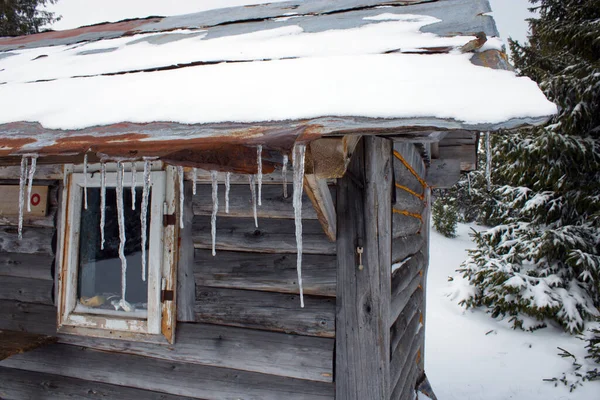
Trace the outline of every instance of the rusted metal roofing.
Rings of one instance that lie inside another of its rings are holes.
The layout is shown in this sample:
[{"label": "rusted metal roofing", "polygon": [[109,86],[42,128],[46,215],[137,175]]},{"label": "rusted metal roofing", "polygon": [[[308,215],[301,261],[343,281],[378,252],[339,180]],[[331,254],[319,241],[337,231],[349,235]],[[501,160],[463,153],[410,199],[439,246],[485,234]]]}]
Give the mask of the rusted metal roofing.
[{"label": "rusted metal roofing", "polygon": [[[470,36],[482,31],[488,38],[498,36],[494,21],[486,13],[490,11],[488,0],[412,0],[390,1],[364,0],[307,0],[214,10],[193,14],[169,17],[152,17],[83,27],[66,31],[50,32],[15,38],[0,38],[0,97],[4,88],[14,84],[34,86],[57,80],[80,79],[85,77],[125,75],[133,77],[170,70],[226,63],[266,62],[263,58],[242,58],[208,59],[199,54],[185,62],[159,63],[142,68],[119,69],[118,65],[109,65],[99,73],[63,76],[64,70],[39,70],[39,74],[29,65],[33,79],[23,82],[3,81],[3,76],[10,76],[8,69],[3,73],[2,61],[27,51],[38,51],[31,63],[48,56],[42,49],[56,49],[59,45],[71,50],[82,46],[78,56],[112,53],[115,39],[130,38],[128,44],[145,44],[152,52],[152,47],[189,39],[193,37],[203,40],[232,37],[265,31],[295,27],[305,33],[318,33],[363,27],[378,22],[373,18],[385,12],[439,18],[439,22],[424,26],[420,30],[443,37]],[[192,123],[168,121],[120,122],[77,128],[48,128],[35,119],[8,121],[0,124],[0,163],[9,163],[11,158],[26,153],[37,153],[55,160],[65,160],[89,151],[119,157],[159,156],[164,159],[189,165],[228,165],[230,170],[243,171],[248,168],[239,160],[245,156],[247,146],[262,144],[266,151],[287,152],[296,141],[307,141],[324,136],[360,133],[373,134],[426,136],[433,132],[456,129],[477,131],[516,127],[544,122],[548,116],[522,116],[508,120],[470,123],[450,118],[416,116],[397,118],[369,118],[359,113],[355,116],[332,116],[325,113],[311,118],[276,121]],[[493,49],[472,55],[473,64],[504,70],[510,68],[502,51]],[[436,54],[456,51],[457,46],[379,49],[379,54],[415,53]],[[129,97],[133,107],[137,96],[125,86],[114,97]],[[162,98],[168,103],[169,91],[156,94],[158,108]],[[278,60],[295,58],[293,48]],[[481,93],[483,100],[494,93]],[[197,150],[212,150],[203,156]],[[89,51],[84,45],[94,44]]]}]

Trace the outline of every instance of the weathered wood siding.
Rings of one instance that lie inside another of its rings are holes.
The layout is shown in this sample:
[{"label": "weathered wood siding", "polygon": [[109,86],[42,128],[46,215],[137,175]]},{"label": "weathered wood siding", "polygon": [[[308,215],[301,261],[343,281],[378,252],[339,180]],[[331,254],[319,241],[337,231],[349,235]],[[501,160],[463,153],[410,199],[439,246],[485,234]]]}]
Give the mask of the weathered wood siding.
[{"label": "weathered wood siding", "polygon": [[391,391],[390,400],[413,400],[417,383],[424,377],[425,285],[429,255],[428,251],[429,245],[428,229],[429,215],[429,190],[425,181],[426,167],[416,147],[409,143],[394,143],[395,201],[393,205],[393,226],[394,238],[392,242],[391,300],[389,325],[390,329],[390,381]]},{"label": "weathered wood siding", "polygon": [[[281,184],[263,185],[263,206],[258,208],[259,228],[255,228],[247,179],[232,178],[230,214],[224,213],[224,185],[219,180],[220,204],[217,222],[217,256],[211,256],[210,215],[212,208],[210,184],[201,178],[210,176],[202,172],[195,197],[188,181],[185,206],[186,226],[181,235],[178,294],[178,311],[179,321],[174,345],[60,334],[57,344],[8,358],[0,363],[0,398],[15,399],[110,398],[187,399],[334,399],[333,369],[335,322],[336,263],[335,246],[324,234],[308,199],[304,198],[304,238],[305,252],[303,266],[305,308],[300,308],[296,270],[296,250],[291,197],[283,199]],[[56,309],[53,303],[53,277],[55,222],[59,181],[52,181],[51,223],[26,224],[22,241],[17,240],[16,220],[0,219],[0,328],[56,335]],[[40,170],[44,177],[55,177],[60,169],[47,167]],[[264,180],[276,184],[277,175]]]}]

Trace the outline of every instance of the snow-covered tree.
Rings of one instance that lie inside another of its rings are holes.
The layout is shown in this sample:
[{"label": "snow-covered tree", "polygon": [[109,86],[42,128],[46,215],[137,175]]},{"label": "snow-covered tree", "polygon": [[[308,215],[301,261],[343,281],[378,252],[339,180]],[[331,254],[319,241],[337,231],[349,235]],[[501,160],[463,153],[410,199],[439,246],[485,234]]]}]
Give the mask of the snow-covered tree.
[{"label": "snow-covered tree", "polygon": [[38,33],[43,26],[49,24],[58,20],[53,13],[42,9],[42,7],[49,3],[54,4],[59,0],[0,0],[0,36],[15,36]]},{"label": "snow-covered tree", "polygon": [[[496,227],[475,235],[477,249],[471,251],[461,271],[477,289],[464,303],[468,306],[487,306],[494,316],[509,316],[515,327],[530,329],[543,326],[552,321],[575,333],[584,330],[586,323],[598,317],[600,302],[600,0],[531,0],[539,12],[539,19],[530,20],[531,34],[527,45],[511,42],[514,64],[521,73],[535,80],[549,99],[559,105],[560,112],[544,126],[506,133],[494,134],[494,171],[491,189],[480,218]],[[595,342],[589,341],[598,360],[598,331]]]}]

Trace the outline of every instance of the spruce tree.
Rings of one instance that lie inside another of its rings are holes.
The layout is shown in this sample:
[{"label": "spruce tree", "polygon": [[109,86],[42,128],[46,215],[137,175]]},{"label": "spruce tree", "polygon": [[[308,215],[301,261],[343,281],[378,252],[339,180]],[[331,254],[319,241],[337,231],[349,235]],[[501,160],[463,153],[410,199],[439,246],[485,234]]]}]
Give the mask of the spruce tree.
[{"label": "spruce tree", "polygon": [[[529,44],[510,43],[515,66],[520,72],[536,81],[549,99],[559,106],[559,113],[543,126],[494,134],[494,184],[484,200],[488,206],[479,218],[497,226],[474,236],[478,248],[471,251],[461,270],[476,288],[475,293],[463,302],[468,306],[487,306],[493,316],[509,316],[515,327],[534,329],[556,322],[572,333],[582,332],[590,322],[598,318],[600,302],[600,0],[530,0],[539,12],[539,18],[530,20]],[[590,356],[598,362],[600,358],[598,352],[599,332],[590,330],[588,334]],[[599,377],[593,374],[587,378]]]},{"label": "spruce tree", "polygon": [[54,13],[40,9],[48,3],[54,4],[58,0],[0,0],[0,36],[17,36],[38,33],[43,26],[57,21],[61,17],[55,17]]}]

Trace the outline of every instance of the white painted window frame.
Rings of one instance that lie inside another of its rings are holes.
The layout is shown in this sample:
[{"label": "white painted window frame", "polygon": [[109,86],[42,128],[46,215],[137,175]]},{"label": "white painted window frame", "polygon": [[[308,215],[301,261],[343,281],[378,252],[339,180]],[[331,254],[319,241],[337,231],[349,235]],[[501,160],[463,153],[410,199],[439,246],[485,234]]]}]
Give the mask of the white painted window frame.
[{"label": "white painted window frame", "polygon": [[[84,173],[74,173],[71,165],[64,169],[68,178],[63,191],[63,205],[60,224],[59,249],[57,263],[60,267],[58,298],[58,332],[82,334],[93,336],[124,338],[123,332],[146,335],[160,335],[162,318],[161,290],[164,283],[164,275],[168,276],[170,271],[164,271],[171,268],[165,242],[172,242],[173,229],[164,229],[163,224],[163,213],[166,201],[174,196],[174,187],[167,187],[167,171],[151,171],[151,193],[150,226],[148,260],[148,305],[146,319],[123,312],[116,315],[103,315],[80,312],[81,308],[77,308],[77,294],[79,246],[79,235],[83,195]],[[87,188],[101,188],[101,175],[97,172],[87,176]],[[116,187],[116,172],[106,172],[106,188]],[[130,188],[132,183],[132,173],[127,171],[124,175],[123,187]],[[144,180],[140,171],[136,176],[136,187],[142,188]],[[142,196],[140,188],[138,195]]]}]

